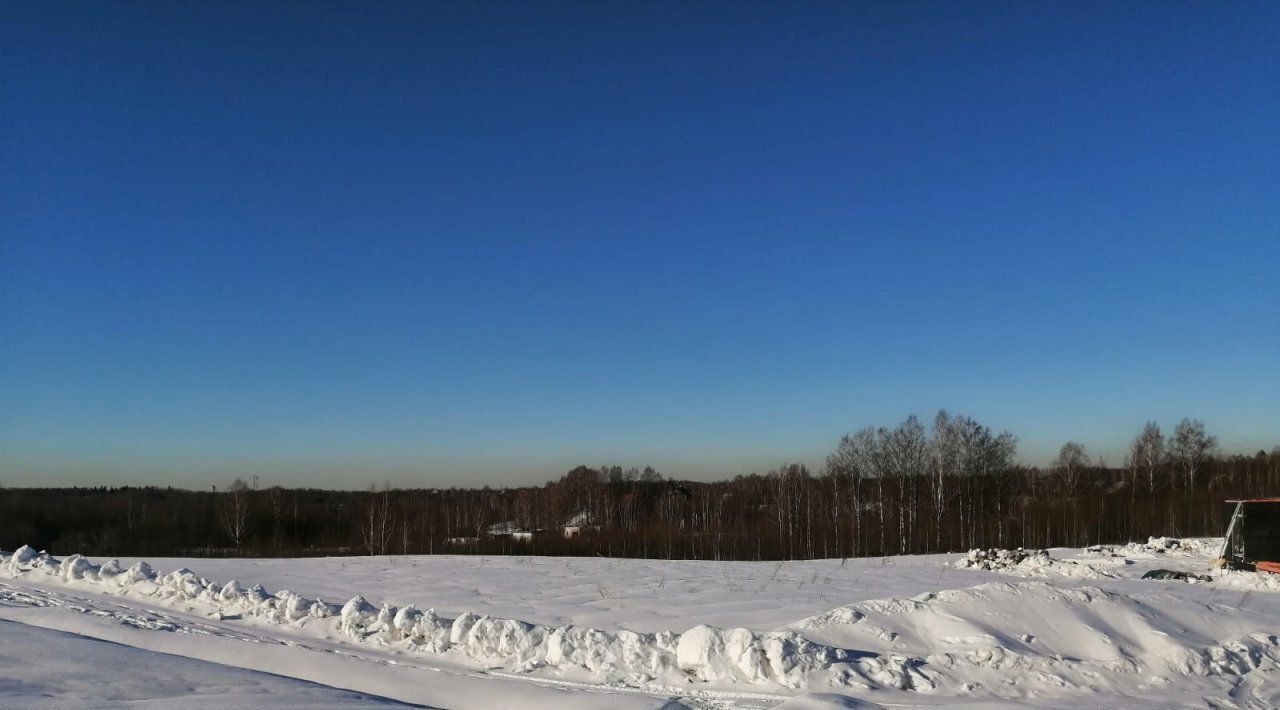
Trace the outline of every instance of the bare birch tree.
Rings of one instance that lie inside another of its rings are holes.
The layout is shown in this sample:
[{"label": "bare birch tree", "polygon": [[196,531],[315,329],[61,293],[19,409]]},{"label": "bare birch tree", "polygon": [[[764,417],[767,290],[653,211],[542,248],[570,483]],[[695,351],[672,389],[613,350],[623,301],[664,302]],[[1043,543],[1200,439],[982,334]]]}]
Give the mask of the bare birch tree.
[{"label": "bare birch tree", "polygon": [[827,463],[828,469],[847,477],[849,485],[850,505],[852,520],[850,556],[857,556],[861,551],[860,541],[862,512],[866,506],[861,497],[862,481],[871,475],[875,466],[875,434],[873,429],[865,428],[853,434],[843,436],[836,450],[828,458]]},{"label": "bare birch tree", "polygon": [[884,473],[896,482],[897,505],[898,553],[910,550],[909,530],[913,529],[913,506],[908,504],[907,491],[924,472],[928,455],[928,443],[924,428],[915,415],[911,415],[901,424],[892,431],[881,430],[879,447]]},{"label": "bare birch tree", "polygon": [[943,545],[943,529],[948,500],[946,488],[947,479],[956,475],[960,456],[960,443],[956,423],[944,409],[935,416],[930,461],[934,512],[935,542],[936,549],[941,550]]},{"label": "bare birch tree", "polygon": [[369,495],[365,508],[361,529],[361,534],[364,545],[370,555],[387,555],[394,529],[394,522],[392,518],[390,499],[390,484],[385,482],[381,491],[370,486]]},{"label": "bare birch tree", "polygon": [[1074,441],[1070,441],[1062,446],[1053,467],[1061,482],[1064,495],[1069,505],[1063,507],[1063,528],[1070,540],[1075,541],[1077,530],[1079,481],[1083,471],[1091,465],[1090,459],[1083,444]]},{"label": "bare birch tree", "polygon": [[[1159,426],[1155,421],[1148,421],[1140,432],[1131,443],[1128,455],[1128,465],[1132,472],[1131,509],[1131,517],[1137,517],[1136,497],[1138,487],[1145,483],[1147,496],[1152,506],[1147,512],[1147,525],[1153,524],[1155,517],[1155,495],[1160,467],[1166,455],[1164,438]],[[1136,529],[1130,534],[1136,534]]]},{"label": "bare birch tree", "polygon": [[1188,530],[1192,525],[1192,509],[1191,505],[1197,473],[1205,460],[1216,453],[1218,445],[1217,438],[1208,434],[1202,421],[1184,418],[1177,426],[1170,442],[1170,457],[1184,473],[1184,498],[1187,510],[1187,522]]},{"label": "bare birch tree", "polygon": [[223,498],[221,516],[223,526],[234,547],[239,549],[247,534],[248,530],[250,503],[250,490],[248,484],[240,478],[236,478],[231,485]]}]

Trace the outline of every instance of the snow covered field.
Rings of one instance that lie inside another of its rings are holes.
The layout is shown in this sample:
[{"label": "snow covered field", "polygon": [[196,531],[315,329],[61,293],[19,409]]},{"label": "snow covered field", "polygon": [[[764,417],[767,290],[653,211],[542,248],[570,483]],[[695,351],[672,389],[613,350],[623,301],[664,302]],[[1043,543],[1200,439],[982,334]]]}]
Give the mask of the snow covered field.
[{"label": "snow covered field", "polygon": [[[105,682],[152,688],[170,706],[199,706],[210,687],[237,687],[256,708],[292,696],[300,706],[339,706],[399,702],[445,708],[530,707],[910,707],[934,705],[1084,707],[1280,707],[1280,577],[1208,570],[1216,542],[1154,540],[1150,544],[1030,553],[995,551],[933,556],[769,563],[447,556],[267,560],[205,559],[124,560],[99,565],[77,556],[58,560],[26,548],[0,556],[0,621],[2,645],[40,648],[39,653],[0,653],[0,700],[36,693],[51,705],[118,707],[135,699],[131,691],[115,689],[92,696],[81,683],[68,685],[72,661],[95,668]],[[191,664],[188,690],[146,681],[160,664]],[[1143,580],[1142,574],[1157,567],[1212,576],[1209,581]],[[85,637],[128,645],[158,662],[108,654]]]},{"label": "snow covered field", "polygon": [[0,620],[0,670],[0,708],[126,707],[140,705],[194,708],[248,707],[266,709],[307,707],[321,710],[333,708],[404,707],[401,703],[306,682],[177,656],[151,652],[76,635]]}]

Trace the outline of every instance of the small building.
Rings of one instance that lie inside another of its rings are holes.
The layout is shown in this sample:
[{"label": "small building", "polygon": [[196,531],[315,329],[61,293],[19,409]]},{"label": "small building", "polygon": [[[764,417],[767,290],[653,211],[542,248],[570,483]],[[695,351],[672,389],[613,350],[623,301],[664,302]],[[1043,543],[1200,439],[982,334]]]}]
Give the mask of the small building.
[{"label": "small building", "polygon": [[504,521],[489,525],[485,529],[485,535],[492,537],[512,536],[517,531],[517,527],[513,521]]},{"label": "small building", "polygon": [[1237,568],[1280,573],[1280,498],[1229,500],[1224,504],[1224,517],[1227,526],[1221,558],[1226,565]]},{"label": "small building", "polygon": [[531,542],[535,534],[535,531],[529,530],[514,530],[510,534],[513,540],[519,542]]},{"label": "small building", "polygon": [[579,512],[570,518],[563,526],[563,534],[565,538],[571,538],[580,535],[584,530],[591,529],[599,529],[589,511],[584,511]]}]

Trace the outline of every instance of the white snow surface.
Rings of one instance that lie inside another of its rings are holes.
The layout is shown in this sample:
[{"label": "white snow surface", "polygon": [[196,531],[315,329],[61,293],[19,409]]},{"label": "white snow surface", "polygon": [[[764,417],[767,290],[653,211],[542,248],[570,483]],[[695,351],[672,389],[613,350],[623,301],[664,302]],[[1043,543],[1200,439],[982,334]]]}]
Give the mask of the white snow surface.
[{"label": "white snow surface", "polygon": [[[270,560],[196,559],[108,561],[100,566],[76,554],[61,560],[26,547],[0,556],[0,617],[137,646],[325,683],[384,698],[444,707],[662,707],[669,703],[710,707],[848,707],[965,704],[976,706],[1276,707],[1280,700],[1280,576],[1208,570],[1219,541],[1152,539],[1145,543],[1074,550],[1025,551],[987,550],[958,555],[757,563],[518,557],[428,556]],[[1141,580],[1142,573],[1158,567],[1212,575],[1210,582]]]},{"label": "white snow surface", "polygon": [[315,710],[412,707],[397,702],[279,676],[172,655],[152,652],[78,635],[0,620],[0,707],[25,709],[170,707],[224,709],[237,707],[270,710],[305,707]]}]

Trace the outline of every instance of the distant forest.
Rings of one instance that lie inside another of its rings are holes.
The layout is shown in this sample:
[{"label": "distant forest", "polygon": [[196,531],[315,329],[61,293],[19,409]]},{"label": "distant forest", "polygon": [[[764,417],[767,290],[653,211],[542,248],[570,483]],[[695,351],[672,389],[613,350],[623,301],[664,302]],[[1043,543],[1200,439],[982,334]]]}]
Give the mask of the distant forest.
[{"label": "distant forest", "polygon": [[1134,437],[1123,467],[1105,467],[1076,442],[1066,442],[1052,467],[1018,466],[1014,435],[994,432],[971,418],[939,413],[928,427],[914,416],[895,427],[867,428],[844,437],[819,471],[788,463],[773,471],[714,482],[673,480],[650,468],[578,467],[544,486],[466,489],[376,489],[349,491],[264,487],[238,480],[215,491],[195,491],[166,488],[0,488],[0,549],[27,544],[57,553],[105,556],[295,556],[373,554],[516,554],[752,560],[852,557],[959,551],[975,547],[1051,547],[1143,540],[1149,535],[1197,536],[1222,534],[1224,499],[1280,495],[1280,447],[1250,456],[1224,456],[1201,422],[1184,419],[1168,436],[1150,422]]}]

